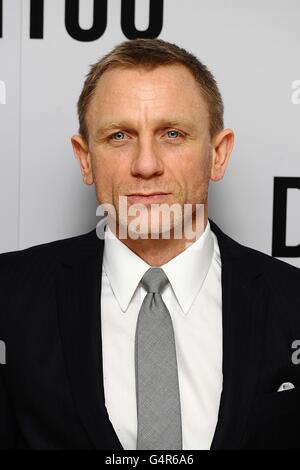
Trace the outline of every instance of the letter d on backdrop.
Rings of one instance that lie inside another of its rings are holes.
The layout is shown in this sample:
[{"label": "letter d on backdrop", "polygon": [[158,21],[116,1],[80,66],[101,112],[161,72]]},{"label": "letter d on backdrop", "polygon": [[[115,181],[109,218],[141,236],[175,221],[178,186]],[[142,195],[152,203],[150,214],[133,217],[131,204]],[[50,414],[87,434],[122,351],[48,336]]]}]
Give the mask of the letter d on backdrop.
[{"label": "letter d on backdrop", "polygon": [[286,242],[287,196],[287,190],[291,188],[295,188],[300,190],[300,177],[275,177],[274,182],[273,216],[273,229],[272,252],[272,256],[277,257],[300,257],[300,244],[295,246],[287,246]]}]

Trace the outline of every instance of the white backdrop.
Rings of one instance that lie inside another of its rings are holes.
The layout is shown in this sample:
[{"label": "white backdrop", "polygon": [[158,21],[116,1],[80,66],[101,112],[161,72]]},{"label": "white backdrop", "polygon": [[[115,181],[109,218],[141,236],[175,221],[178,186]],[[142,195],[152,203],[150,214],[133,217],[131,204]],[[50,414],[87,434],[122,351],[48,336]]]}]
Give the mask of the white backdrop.
[{"label": "white backdrop", "polygon": [[[280,258],[300,268],[300,63],[299,59],[300,29],[300,0],[164,0],[163,25],[159,37],[178,44],[196,54],[215,75],[225,102],[225,125],[234,129],[236,137],[235,147],[224,179],[220,182],[211,182],[209,193],[209,216],[228,234],[238,241],[268,254],[272,254],[274,177],[294,177],[298,187],[287,190],[286,246],[299,246],[293,256]],[[99,219],[96,215],[97,204],[94,188],[83,185],[78,164],[73,154],[69,137],[78,130],[76,103],[89,65],[126,38],[121,29],[121,0],[108,0],[107,28],[98,40],[83,42],[70,37],[65,26],[65,0],[44,0],[43,39],[30,39],[30,0],[2,0],[2,37],[0,43],[0,150],[1,167],[0,210],[1,215],[0,252],[11,251],[83,233],[95,227]],[[138,30],[148,29],[150,0],[136,0],[135,25]],[[79,24],[82,29],[92,28],[94,0],[80,0]],[[106,1],[94,1],[105,6]]]}]

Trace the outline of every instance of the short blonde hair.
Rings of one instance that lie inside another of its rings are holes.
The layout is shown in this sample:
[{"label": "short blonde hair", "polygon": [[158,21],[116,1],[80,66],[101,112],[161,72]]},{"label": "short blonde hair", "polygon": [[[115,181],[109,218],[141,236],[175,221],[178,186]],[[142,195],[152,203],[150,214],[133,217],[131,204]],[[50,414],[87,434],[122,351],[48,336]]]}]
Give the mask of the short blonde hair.
[{"label": "short blonde hair", "polygon": [[94,93],[99,79],[107,69],[122,67],[132,68],[141,67],[148,69],[152,69],[159,66],[177,64],[181,64],[187,67],[191,72],[197,82],[199,83],[202,95],[208,107],[210,119],[210,134],[211,138],[218,132],[224,128],[223,118],[224,110],[224,104],[216,80],[212,74],[204,64],[200,62],[196,56],[175,44],[159,39],[140,39],[142,38],[122,42],[118,45],[110,52],[94,64],[90,66],[90,70],[86,77],[77,105],[77,109],[79,121],[79,133],[87,142],[88,138],[88,131],[86,121],[86,115],[89,104]]}]

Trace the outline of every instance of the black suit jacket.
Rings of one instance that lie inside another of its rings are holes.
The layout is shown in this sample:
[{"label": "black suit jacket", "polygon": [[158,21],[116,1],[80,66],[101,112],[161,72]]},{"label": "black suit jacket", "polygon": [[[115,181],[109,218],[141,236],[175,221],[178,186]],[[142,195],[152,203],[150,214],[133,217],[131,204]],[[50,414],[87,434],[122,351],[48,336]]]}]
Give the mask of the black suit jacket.
[{"label": "black suit jacket", "polygon": [[[91,449],[122,450],[122,446],[109,419],[105,404],[102,370],[101,320],[101,272],[104,241],[98,238],[95,229],[86,234],[0,255],[0,339],[6,343],[6,364],[0,365],[0,448],[53,449]],[[285,448],[300,448],[300,366],[292,362],[292,343],[300,337],[300,270],[288,264],[240,244],[225,234],[210,220],[211,227],[218,239],[222,264],[223,371],[223,383],[218,420],[210,449]],[[282,382],[292,382],[296,388],[282,392],[276,392]]]}]

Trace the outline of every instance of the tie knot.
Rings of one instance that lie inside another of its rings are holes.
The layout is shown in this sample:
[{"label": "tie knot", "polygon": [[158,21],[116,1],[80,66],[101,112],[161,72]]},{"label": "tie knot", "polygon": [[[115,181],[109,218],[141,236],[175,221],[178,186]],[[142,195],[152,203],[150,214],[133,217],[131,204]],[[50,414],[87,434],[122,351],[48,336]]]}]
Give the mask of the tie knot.
[{"label": "tie knot", "polygon": [[141,283],[148,293],[160,293],[162,290],[169,282],[168,278],[164,272],[161,268],[149,268],[144,275],[141,280]]}]

